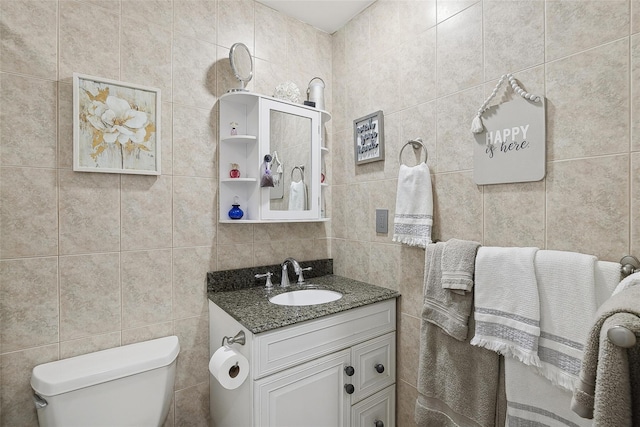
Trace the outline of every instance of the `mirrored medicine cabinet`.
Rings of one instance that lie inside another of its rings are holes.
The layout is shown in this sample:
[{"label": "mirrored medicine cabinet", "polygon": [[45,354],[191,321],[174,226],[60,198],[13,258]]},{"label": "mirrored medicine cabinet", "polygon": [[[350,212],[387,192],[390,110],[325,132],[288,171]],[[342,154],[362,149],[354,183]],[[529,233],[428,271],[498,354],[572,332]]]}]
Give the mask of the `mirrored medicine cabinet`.
[{"label": "mirrored medicine cabinet", "polygon": [[[328,153],[323,140],[324,125],[330,118],[329,112],[249,92],[226,93],[220,98],[219,149],[219,197],[220,203],[219,222],[226,223],[290,222],[321,221],[327,220],[324,210],[325,189],[328,185],[324,180],[324,158]],[[242,219],[229,218],[229,211],[234,204],[239,204],[243,212]]]}]

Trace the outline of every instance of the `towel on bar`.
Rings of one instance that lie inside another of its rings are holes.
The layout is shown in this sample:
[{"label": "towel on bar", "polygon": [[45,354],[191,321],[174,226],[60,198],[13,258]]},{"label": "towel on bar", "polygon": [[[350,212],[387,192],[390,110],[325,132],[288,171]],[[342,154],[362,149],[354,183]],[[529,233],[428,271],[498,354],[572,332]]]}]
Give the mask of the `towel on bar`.
[{"label": "towel on bar", "polygon": [[427,321],[439,327],[451,336],[460,341],[465,341],[468,334],[468,319],[473,301],[473,296],[470,292],[462,295],[454,293],[447,289],[443,289],[442,282],[443,277],[441,268],[444,250],[449,243],[439,242],[425,247],[425,268],[423,292],[423,301],[422,318]]},{"label": "towel on bar", "polygon": [[507,425],[511,427],[540,427],[544,426],[559,427],[592,427],[591,421],[583,419],[570,410],[571,393],[555,386],[548,380],[538,374],[535,366],[527,366],[511,358],[505,358],[505,373],[507,408]]},{"label": "towel on bar", "polygon": [[442,287],[450,290],[455,293],[462,294],[472,291],[473,285],[473,279],[475,267],[475,261],[477,250],[480,245],[478,242],[453,239],[447,241],[443,251],[442,260]]},{"label": "towel on bar", "polygon": [[540,301],[540,335],[538,354],[541,364],[538,372],[555,385],[571,392],[579,374],[584,344],[589,331],[589,327],[597,310],[595,286],[595,273],[596,257],[580,253],[549,250],[539,250],[535,258],[535,268]]},{"label": "towel on bar", "polygon": [[619,347],[609,341],[607,335],[609,328],[618,325],[626,327],[640,338],[640,286],[634,286],[615,294],[599,308],[591,327],[585,347],[579,379],[573,393],[571,409],[583,418],[594,418],[594,425],[601,427],[628,427],[637,426],[640,421],[640,339],[637,339],[635,346],[628,349]]},{"label": "towel on bar", "polygon": [[[610,298],[614,291],[620,283],[621,279],[621,266],[619,262],[597,261],[595,268],[595,287],[597,306],[600,307],[604,302]],[[640,276],[637,277],[640,281]]]},{"label": "towel on bar", "polygon": [[300,181],[296,182],[292,181],[290,185],[290,190],[288,208],[289,211],[297,211],[306,210],[307,206],[307,189],[304,181]]},{"label": "towel on bar", "polygon": [[481,346],[508,356],[513,357],[528,365],[540,365],[538,354],[538,341],[540,333],[539,322],[539,304],[537,283],[535,275],[534,260],[538,248],[479,247],[476,259],[474,292],[475,296],[475,335],[471,341],[472,345]]},{"label": "towel on bar", "polygon": [[394,219],[394,232],[392,240],[412,246],[426,247],[431,241],[431,234],[433,222],[433,198],[430,171],[425,162],[412,167],[401,165],[400,167],[397,186],[396,205]]},{"label": "towel on bar", "polygon": [[616,287],[613,293],[614,295],[630,287],[635,286],[640,284],[640,272],[636,272],[628,276],[621,281],[620,282]]}]

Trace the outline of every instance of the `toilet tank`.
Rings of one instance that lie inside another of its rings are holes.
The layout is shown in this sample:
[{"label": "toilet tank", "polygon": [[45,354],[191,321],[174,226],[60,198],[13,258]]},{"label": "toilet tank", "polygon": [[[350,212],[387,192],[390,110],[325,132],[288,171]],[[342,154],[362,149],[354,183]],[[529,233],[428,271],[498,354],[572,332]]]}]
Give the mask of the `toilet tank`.
[{"label": "toilet tank", "polygon": [[172,336],[109,349],[35,366],[31,379],[40,427],[69,427],[108,427],[119,426],[152,427],[161,426],[168,413],[173,393],[177,357],[180,349],[177,336]]}]

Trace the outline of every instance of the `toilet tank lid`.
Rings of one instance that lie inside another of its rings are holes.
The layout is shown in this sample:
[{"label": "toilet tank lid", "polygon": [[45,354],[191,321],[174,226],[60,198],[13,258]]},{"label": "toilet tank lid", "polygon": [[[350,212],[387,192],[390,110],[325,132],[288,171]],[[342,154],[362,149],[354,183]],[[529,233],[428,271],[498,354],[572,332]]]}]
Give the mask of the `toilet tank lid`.
[{"label": "toilet tank lid", "polygon": [[175,360],[180,350],[178,336],[170,336],[162,338],[113,348],[48,363],[36,366],[32,371],[31,384],[34,391],[43,396],[53,396],[154,369],[169,365]]}]

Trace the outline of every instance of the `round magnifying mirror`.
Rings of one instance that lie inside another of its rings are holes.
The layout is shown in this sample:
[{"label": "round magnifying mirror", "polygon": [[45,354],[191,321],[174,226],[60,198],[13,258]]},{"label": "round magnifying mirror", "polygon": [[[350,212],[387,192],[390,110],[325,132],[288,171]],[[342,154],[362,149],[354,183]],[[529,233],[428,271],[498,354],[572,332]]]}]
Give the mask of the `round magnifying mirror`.
[{"label": "round magnifying mirror", "polygon": [[253,74],[253,63],[251,55],[247,46],[242,43],[234,43],[230,49],[229,58],[232,70],[235,76],[240,81],[240,87],[238,88],[230,89],[229,92],[246,91],[245,86],[252,78]]}]

